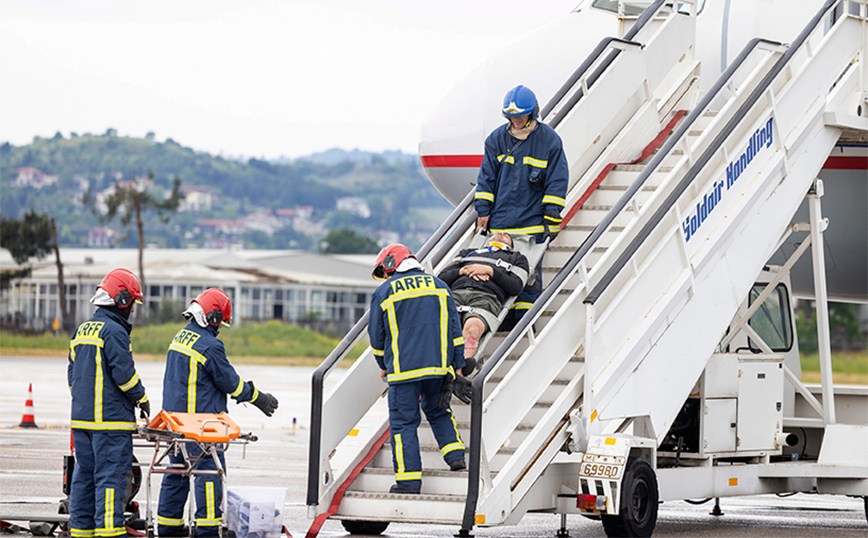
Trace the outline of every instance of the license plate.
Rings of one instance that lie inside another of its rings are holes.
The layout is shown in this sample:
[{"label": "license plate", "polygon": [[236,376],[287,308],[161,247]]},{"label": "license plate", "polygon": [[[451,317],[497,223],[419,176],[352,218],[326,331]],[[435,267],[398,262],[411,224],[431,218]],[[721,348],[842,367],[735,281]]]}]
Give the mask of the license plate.
[{"label": "license plate", "polygon": [[623,469],[623,465],[583,462],[580,467],[579,476],[590,478],[595,478],[616,479],[620,478]]}]

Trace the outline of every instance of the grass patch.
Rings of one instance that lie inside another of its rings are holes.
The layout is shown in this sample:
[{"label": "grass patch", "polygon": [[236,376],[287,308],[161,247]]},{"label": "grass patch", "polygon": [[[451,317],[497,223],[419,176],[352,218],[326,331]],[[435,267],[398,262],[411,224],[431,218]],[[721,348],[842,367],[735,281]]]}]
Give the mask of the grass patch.
[{"label": "grass patch", "polygon": [[[259,324],[250,324],[221,330],[219,338],[223,341],[230,359],[245,358],[244,363],[318,366],[331,352],[340,341],[312,330],[275,321]],[[69,343],[69,336],[49,333],[33,336],[3,333],[0,337],[0,355],[35,355],[66,356]],[[132,345],[136,359],[148,360],[152,357],[162,361],[173,337],[182,328],[177,323],[134,327],[131,335]],[[367,342],[360,342],[348,354],[349,359],[358,358],[367,346]]]},{"label": "grass patch", "polygon": [[[833,378],[836,383],[855,384],[868,384],[868,355],[865,351],[853,352],[838,352],[832,351],[832,366]],[[820,381],[820,375],[819,354],[801,354],[802,381],[813,383]]]}]

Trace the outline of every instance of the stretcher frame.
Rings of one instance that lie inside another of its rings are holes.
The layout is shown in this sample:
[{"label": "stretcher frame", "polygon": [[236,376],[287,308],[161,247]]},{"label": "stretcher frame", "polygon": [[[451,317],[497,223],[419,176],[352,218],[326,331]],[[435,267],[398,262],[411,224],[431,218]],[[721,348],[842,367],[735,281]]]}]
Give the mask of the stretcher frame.
[{"label": "stretcher frame", "polygon": [[[230,444],[246,445],[259,439],[251,433],[242,434],[239,427],[227,414],[185,413],[169,412],[162,410],[147,425],[138,427],[134,438],[144,442],[136,446],[152,447],[154,452],[146,477],[146,528],[147,538],[154,538],[155,532],[151,484],[152,474],[178,474],[188,477],[189,483],[186,518],[189,523],[190,536],[194,536],[196,527],[195,510],[195,476],[216,475],[220,477],[222,492],[221,504],[222,518],[227,512],[226,472],[217,453],[227,451]],[[205,457],[212,457],[217,470],[200,470],[195,468]],[[182,455],[183,463],[175,464],[168,461],[169,455]],[[225,521],[221,521],[218,527],[218,537],[224,538]],[[194,445],[200,449],[199,455],[191,455],[189,450]]]}]

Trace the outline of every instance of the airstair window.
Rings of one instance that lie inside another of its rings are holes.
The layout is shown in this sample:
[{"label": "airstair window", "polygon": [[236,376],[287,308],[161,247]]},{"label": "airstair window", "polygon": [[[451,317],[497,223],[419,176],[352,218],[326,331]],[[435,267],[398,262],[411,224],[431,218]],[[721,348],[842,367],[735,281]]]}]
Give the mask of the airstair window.
[{"label": "airstair window", "polygon": [[[791,350],[793,342],[792,323],[790,312],[788,292],[784,284],[779,284],[749,320],[749,324],[774,352],[785,352]],[[750,293],[750,303],[753,303],[766,286],[760,284],[754,286]],[[749,340],[750,349],[756,352],[760,351],[759,346],[754,342]]]}]

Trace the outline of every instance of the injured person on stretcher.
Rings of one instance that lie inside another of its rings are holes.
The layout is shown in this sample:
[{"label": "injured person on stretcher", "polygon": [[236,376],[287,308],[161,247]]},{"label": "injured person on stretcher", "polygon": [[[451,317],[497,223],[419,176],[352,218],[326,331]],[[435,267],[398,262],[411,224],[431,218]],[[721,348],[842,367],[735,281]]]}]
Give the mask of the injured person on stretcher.
[{"label": "injured person on stretcher", "polygon": [[[514,249],[513,238],[507,232],[497,232],[490,236],[483,247],[462,249],[438,277],[451,287],[454,300],[462,319],[465,348],[465,358],[475,358],[481,340],[486,333],[496,331],[511,302],[525,288],[530,272],[529,259],[522,253]],[[540,254],[546,247],[543,243]]]}]

